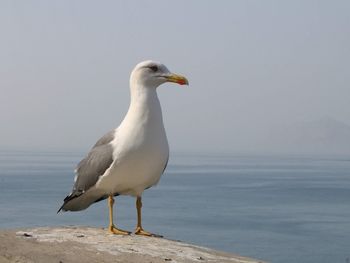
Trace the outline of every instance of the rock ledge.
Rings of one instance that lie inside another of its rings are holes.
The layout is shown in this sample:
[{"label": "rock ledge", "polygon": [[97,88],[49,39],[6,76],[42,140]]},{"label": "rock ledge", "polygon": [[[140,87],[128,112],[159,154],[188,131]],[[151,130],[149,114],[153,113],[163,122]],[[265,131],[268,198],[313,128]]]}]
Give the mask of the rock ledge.
[{"label": "rock ledge", "polygon": [[133,235],[129,236],[118,236],[108,233],[103,229],[87,227],[42,227],[24,230],[4,230],[0,231],[0,263],[11,263],[15,262],[24,263],[67,263],[80,262],[103,263],[119,262],[128,263],[158,263],[162,262],[181,263],[190,263],[194,262],[199,263],[215,262],[226,263],[257,263],[261,261],[226,253],[221,252],[206,248],[161,238],[137,236]]}]

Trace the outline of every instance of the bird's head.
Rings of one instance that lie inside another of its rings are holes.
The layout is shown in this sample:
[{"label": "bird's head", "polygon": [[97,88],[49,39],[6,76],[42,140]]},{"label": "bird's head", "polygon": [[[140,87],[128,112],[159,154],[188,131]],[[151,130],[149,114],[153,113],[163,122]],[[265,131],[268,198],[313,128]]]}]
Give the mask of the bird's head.
[{"label": "bird's head", "polygon": [[182,85],[188,85],[188,80],[183,76],[177,74],[171,73],[165,65],[158,62],[148,60],[140,63],[136,65],[136,66],[132,72],[130,77],[130,81],[131,85],[139,85],[152,88],[156,88],[160,85],[166,82],[173,82]]}]

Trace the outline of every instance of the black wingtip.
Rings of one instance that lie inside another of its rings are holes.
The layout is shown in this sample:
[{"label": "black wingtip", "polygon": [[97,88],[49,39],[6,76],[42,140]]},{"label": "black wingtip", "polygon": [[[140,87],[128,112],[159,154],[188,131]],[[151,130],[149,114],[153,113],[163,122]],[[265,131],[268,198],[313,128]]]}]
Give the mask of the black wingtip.
[{"label": "black wingtip", "polygon": [[63,201],[64,201],[63,205],[61,206],[57,212],[57,214],[62,210],[64,212],[68,210],[64,209],[64,207],[67,203],[73,199],[74,199],[80,196],[83,193],[79,193],[73,192],[71,194],[65,197]]},{"label": "black wingtip", "polygon": [[57,212],[57,215],[60,211],[64,212],[66,211],[63,207],[65,206],[67,202],[64,202],[62,206],[61,206]]},{"label": "black wingtip", "polygon": [[72,198],[72,194],[71,194],[69,195],[64,198],[64,202],[62,206],[61,206],[57,212],[57,214],[62,210],[63,212],[66,211],[63,207],[72,199],[75,197]]},{"label": "black wingtip", "polygon": [[64,205],[62,205],[57,212],[57,214],[62,210],[63,206]]}]

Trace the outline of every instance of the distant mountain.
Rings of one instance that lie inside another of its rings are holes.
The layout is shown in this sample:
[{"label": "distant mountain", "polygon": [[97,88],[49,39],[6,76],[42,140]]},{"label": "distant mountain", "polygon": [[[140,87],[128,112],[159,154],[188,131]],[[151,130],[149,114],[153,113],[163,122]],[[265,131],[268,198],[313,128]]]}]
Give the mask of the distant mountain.
[{"label": "distant mountain", "polygon": [[307,122],[302,122],[275,128],[270,133],[267,140],[271,146],[271,150],[275,151],[297,153],[309,153],[332,154],[350,154],[350,126],[347,124],[332,118],[327,117],[318,120]]}]

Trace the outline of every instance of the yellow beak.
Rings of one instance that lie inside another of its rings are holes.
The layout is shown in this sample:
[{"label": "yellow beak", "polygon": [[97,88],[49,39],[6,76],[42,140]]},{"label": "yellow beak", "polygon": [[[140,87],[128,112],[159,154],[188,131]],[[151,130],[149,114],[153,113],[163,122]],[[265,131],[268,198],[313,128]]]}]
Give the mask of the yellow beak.
[{"label": "yellow beak", "polygon": [[176,74],[171,73],[171,74],[165,76],[165,77],[168,82],[172,82],[182,85],[188,85],[189,83],[187,79],[183,76]]}]

